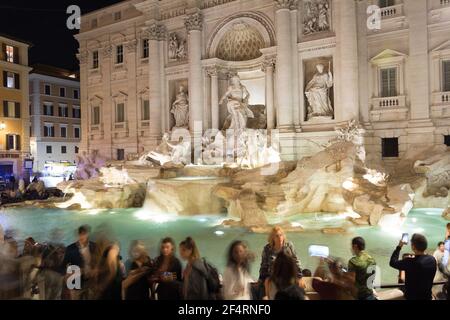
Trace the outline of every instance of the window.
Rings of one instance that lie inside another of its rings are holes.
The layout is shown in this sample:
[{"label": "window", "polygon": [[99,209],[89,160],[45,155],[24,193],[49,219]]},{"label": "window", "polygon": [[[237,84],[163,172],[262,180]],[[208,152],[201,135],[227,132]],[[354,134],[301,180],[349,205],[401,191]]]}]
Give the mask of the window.
[{"label": "window", "polygon": [[80,136],[80,129],[79,127],[75,127],[74,130],[74,138],[80,138],[81,134]]},{"label": "window", "polygon": [[79,98],[79,90],[75,89],[73,91],[73,98],[78,100]]},{"label": "window", "polygon": [[6,150],[13,150],[18,151],[21,149],[20,146],[20,135],[8,134],[6,136]]},{"label": "window", "polygon": [[379,3],[380,8],[388,7],[391,6],[395,5],[395,0],[380,0]]},{"label": "window", "polygon": [[19,63],[18,54],[18,49],[19,48],[8,45],[4,45],[4,50],[3,48],[5,58],[7,62],[14,63]]},{"label": "window", "polygon": [[73,106],[72,109],[72,114],[73,118],[80,119],[81,117],[81,110],[79,106]]},{"label": "window", "polygon": [[75,146],[74,151],[75,154],[78,154],[79,152],[79,147],[77,146]]},{"label": "window", "polygon": [[94,51],[92,54],[92,68],[94,69],[98,69],[99,65],[99,53],[98,51]]},{"label": "window", "polygon": [[44,137],[55,137],[55,129],[53,124],[45,124],[44,127]]},{"label": "window", "polygon": [[51,85],[47,84],[45,84],[44,89],[44,94],[47,95],[51,95]]},{"label": "window", "polygon": [[52,154],[52,146],[46,146],[46,153],[48,154]]},{"label": "window", "polygon": [[3,104],[3,116],[9,118],[21,118],[21,107],[20,103],[16,102],[8,101],[4,101]]},{"label": "window", "polygon": [[148,58],[149,56],[149,41],[148,39],[144,39],[142,43],[143,52],[142,55],[143,58]]},{"label": "window", "polygon": [[117,21],[121,19],[121,12],[119,11],[120,12],[115,12],[114,15],[114,20]]},{"label": "window", "polygon": [[120,161],[125,160],[125,150],[123,149],[117,149],[117,160]]},{"label": "window", "polygon": [[98,106],[96,106],[92,108],[92,125],[99,125],[100,123],[100,107]]},{"label": "window", "polygon": [[448,60],[443,62],[443,91],[445,92],[449,92],[450,90],[450,60]]},{"label": "window", "polygon": [[66,154],[67,152],[67,147],[65,146],[61,146],[61,154]]},{"label": "window", "polygon": [[399,147],[398,138],[383,138],[382,141],[382,156],[383,158],[392,157],[399,157]]},{"label": "window", "polygon": [[53,104],[47,103],[45,103],[44,106],[44,115],[47,116],[53,116],[54,114],[54,109]]},{"label": "window", "polygon": [[123,63],[123,45],[118,45],[116,48],[116,64],[119,64]]},{"label": "window", "polygon": [[125,107],[124,103],[118,103],[116,107],[116,123],[121,123],[125,122]]},{"label": "window", "polygon": [[147,121],[145,120],[150,120],[150,109],[149,100],[143,100],[142,103],[142,120]]},{"label": "window", "polygon": [[397,96],[397,87],[396,89],[397,81],[397,69],[395,68],[388,68],[380,70],[381,86],[380,85],[381,91],[381,97],[392,97]]},{"label": "window", "polygon": [[449,147],[450,147],[450,135],[445,135],[444,138],[444,144]]},{"label": "window", "polygon": [[62,87],[60,89],[60,97],[65,97],[66,95],[66,88]]},{"label": "window", "polygon": [[60,129],[60,134],[61,138],[67,138],[67,126],[61,126]]},{"label": "window", "polygon": [[60,104],[58,110],[59,110],[58,115],[59,113],[59,117],[66,117],[70,116],[68,114],[68,106],[66,105]]},{"label": "window", "polygon": [[5,71],[3,71],[3,86],[6,88],[16,89],[20,89],[20,75],[16,73]]},{"label": "window", "polygon": [[92,19],[91,22],[91,28],[96,28],[98,26],[98,22],[96,18],[94,19]]}]

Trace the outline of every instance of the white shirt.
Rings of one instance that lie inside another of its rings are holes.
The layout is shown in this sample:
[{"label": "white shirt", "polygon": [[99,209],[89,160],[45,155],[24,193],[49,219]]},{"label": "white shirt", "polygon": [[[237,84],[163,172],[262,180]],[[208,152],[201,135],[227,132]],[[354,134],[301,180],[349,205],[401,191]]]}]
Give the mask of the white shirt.
[{"label": "white shirt", "polygon": [[[227,267],[224,272],[223,279],[223,288],[224,296],[225,300],[251,300],[251,291],[250,284],[254,281],[249,273],[245,270],[240,267],[237,271],[235,268]],[[242,292],[240,288],[244,288]],[[235,293],[237,292],[241,292],[240,294]]]}]

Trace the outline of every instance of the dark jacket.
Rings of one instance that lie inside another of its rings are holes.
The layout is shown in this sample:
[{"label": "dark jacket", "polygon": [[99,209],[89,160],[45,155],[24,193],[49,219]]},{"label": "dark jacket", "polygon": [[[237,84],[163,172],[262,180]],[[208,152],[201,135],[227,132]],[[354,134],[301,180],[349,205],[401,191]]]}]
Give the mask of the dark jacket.
[{"label": "dark jacket", "polygon": [[[158,300],[182,300],[181,294],[182,274],[182,267],[181,263],[179,259],[175,257],[173,257],[166,271],[172,273],[176,273],[176,280],[171,282],[160,282],[156,291],[158,295]],[[155,265],[156,263],[155,269],[159,270],[163,261],[163,257],[157,257]]]},{"label": "dark jacket", "polygon": [[[264,282],[266,278],[271,277],[273,264],[276,258],[278,253],[274,250],[271,244],[267,244],[263,250],[261,263],[259,281]],[[301,265],[299,260],[296,254],[294,246],[291,242],[285,242],[282,249],[285,253],[293,258],[296,263],[298,271],[298,278],[302,277],[301,273],[302,273]]]},{"label": "dark jacket", "polygon": [[390,266],[395,269],[405,271],[405,298],[408,300],[432,300],[432,290],[434,278],[437,270],[437,263],[435,257],[428,255],[415,256],[414,258],[406,258],[400,261],[399,258],[401,247],[397,247],[393,253],[390,260]]},{"label": "dark jacket", "polygon": [[[77,241],[66,248],[65,257],[64,255],[63,266],[65,270],[67,266],[71,265],[78,266],[82,269],[83,269],[85,265],[84,260],[80,252],[79,248],[79,244]],[[93,242],[89,242],[89,249],[91,256],[91,263],[92,263],[95,256],[96,250],[96,244]]]},{"label": "dark jacket", "polygon": [[207,271],[203,259],[198,259],[193,262],[192,269],[189,275],[189,279],[184,279],[184,286],[183,290],[184,294],[184,300],[209,300],[209,294],[207,284]]}]

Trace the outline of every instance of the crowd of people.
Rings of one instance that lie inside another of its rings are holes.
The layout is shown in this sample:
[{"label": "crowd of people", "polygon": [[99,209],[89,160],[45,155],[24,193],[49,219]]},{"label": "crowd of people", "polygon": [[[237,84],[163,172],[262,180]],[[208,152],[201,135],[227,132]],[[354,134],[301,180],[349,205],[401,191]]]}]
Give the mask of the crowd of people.
[{"label": "crowd of people", "polygon": [[[92,236],[89,226],[81,226],[77,231],[77,241],[66,247],[62,243],[52,242],[40,245],[32,238],[26,239],[21,253],[13,234],[3,233],[0,226],[0,299],[91,300],[291,300],[376,300],[392,297],[374,289],[377,262],[366,249],[366,241],[360,237],[353,238],[350,245],[353,257],[346,263],[340,258],[325,256],[318,258],[318,265],[314,273],[302,267],[293,243],[288,240],[282,228],[274,227],[262,252],[258,279],[253,279],[250,269],[255,260],[255,256],[244,241],[233,241],[226,252],[227,263],[222,275],[209,260],[203,259],[195,240],[189,237],[177,245],[170,236],[160,241],[159,254],[155,259],[150,256],[143,242],[135,240],[130,247],[127,261],[120,256],[121,248],[119,242],[108,240],[108,232],[101,231]],[[448,223],[446,236],[432,255],[427,254],[428,241],[422,234],[414,234],[410,240],[412,253],[399,256],[406,243],[402,239],[391,255],[390,267],[399,270],[400,299],[415,300],[448,299],[450,271],[449,257],[450,243],[450,223]]]}]

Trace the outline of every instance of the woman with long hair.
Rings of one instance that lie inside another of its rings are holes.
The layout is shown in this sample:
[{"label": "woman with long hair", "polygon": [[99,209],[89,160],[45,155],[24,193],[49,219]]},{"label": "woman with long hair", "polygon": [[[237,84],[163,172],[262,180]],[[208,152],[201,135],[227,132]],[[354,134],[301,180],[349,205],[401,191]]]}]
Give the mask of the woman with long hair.
[{"label": "woman with long hair", "polygon": [[97,291],[97,298],[100,300],[122,300],[122,288],[123,274],[121,266],[120,255],[119,256],[120,250],[119,244],[115,243],[108,246],[103,253],[100,259],[99,267],[98,272],[96,289]]},{"label": "woman with long hair", "polygon": [[183,273],[183,296],[184,300],[208,300],[209,296],[207,281],[207,271],[204,263],[201,257],[197,246],[194,240],[190,236],[180,243],[179,248],[181,258],[187,262],[187,265]]},{"label": "woman with long hair", "polygon": [[225,300],[251,300],[251,293],[250,284],[254,281],[250,274],[250,264],[254,258],[252,254],[248,250],[247,244],[239,240],[232,243],[229,248],[227,258],[227,266],[224,273],[223,280],[223,292]]},{"label": "woman with long hair", "polygon": [[277,292],[285,290],[290,287],[296,284],[300,286],[300,283],[298,277],[298,268],[295,260],[290,255],[283,251],[280,251],[277,256],[273,264],[272,268],[272,272],[269,278],[265,279],[265,287],[266,295],[265,299],[274,300]]},{"label": "woman with long hair", "polygon": [[125,300],[150,300],[150,285],[146,278],[151,274],[153,268],[153,263],[144,245],[141,241],[133,241],[130,247],[130,266],[127,278],[122,283]]},{"label": "woman with long hair", "polygon": [[153,279],[157,287],[155,291],[159,300],[180,300],[181,298],[180,287],[182,279],[182,266],[180,260],[175,255],[175,243],[173,239],[169,237],[162,239],[160,246],[160,254],[155,261],[155,271],[153,275]]}]

